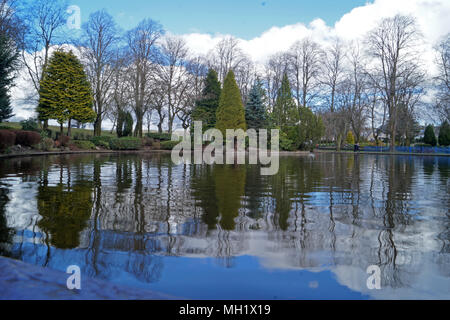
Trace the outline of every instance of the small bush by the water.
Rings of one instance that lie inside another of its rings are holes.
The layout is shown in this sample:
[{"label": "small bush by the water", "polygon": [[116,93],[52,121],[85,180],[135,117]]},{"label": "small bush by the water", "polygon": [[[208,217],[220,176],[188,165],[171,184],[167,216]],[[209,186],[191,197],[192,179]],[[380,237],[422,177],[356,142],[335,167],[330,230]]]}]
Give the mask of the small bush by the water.
[{"label": "small bush by the water", "polygon": [[90,141],[77,140],[72,142],[72,144],[78,148],[84,150],[92,150],[96,148],[96,146]]},{"label": "small bush by the water", "polygon": [[110,148],[113,150],[137,150],[141,148],[142,144],[142,143],[141,139],[133,137],[124,137],[120,138],[116,138],[111,140],[110,144]]},{"label": "small bush by the water", "polygon": [[32,131],[16,131],[16,137],[15,144],[18,145],[26,146],[30,147],[38,144],[41,140],[41,136],[39,133]]},{"label": "small bush by the water", "polygon": [[96,143],[98,144],[94,144],[98,147],[100,147],[106,149],[110,149],[110,143],[109,143],[105,141],[101,141],[101,140]]},{"label": "small bush by the water", "polygon": [[53,148],[54,147],[54,143],[53,139],[46,137],[48,138],[43,138],[39,146],[40,150],[45,151],[51,151]]},{"label": "small bush by the water", "polygon": [[450,144],[450,123],[449,125],[448,121],[444,121],[441,126],[438,138],[439,145],[442,146],[449,146]]},{"label": "small bush by the water", "polygon": [[0,150],[3,151],[12,146],[15,144],[16,136],[16,135],[13,131],[7,130],[0,130]]},{"label": "small bush by the water", "polygon": [[290,139],[289,138],[286,133],[282,132],[281,132],[280,136],[279,145],[281,150],[286,151],[295,151],[296,147],[295,146],[295,142]]},{"label": "small bush by the water", "polygon": [[175,141],[163,141],[162,143],[161,141],[160,148],[163,150],[172,150],[175,146],[179,144],[181,142]]},{"label": "small bush by the water", "polygon": [[154,139],[152,138],[144,137],[142,140],[142,142],[143,146],[150,147],[152,147],[154,144]]},{"label": "small bush by the water", "polygon": [[70,142],[70,137],[65,135],[60,135],[58,136],[57,145],[58,147],[62,146],[63,147],[68,147]]},{"label": "small bush by the water", "polygon": [[40,134],[38,132],[30,131],[16,131],[16,139],[15,144],[18,145],[31,147],[31,146],[39,144],[42,138]]},{"label": "small bush by the water", "polygon": [[432,125],[428,125],[425,129],[424,136],[424,143],[428,144],[432,146],[436,146],[437,142],[437,140],[435,135],[434,128]]},{"label": "small bush by the water", "polygon": [[107,144],[109,148],[109,145],[110,143],[113,138],[114,137],[104,136],[95,136],[90,138],[90,141],[96,145],[97,146],[104,147],[105,145],[106,144]]}]

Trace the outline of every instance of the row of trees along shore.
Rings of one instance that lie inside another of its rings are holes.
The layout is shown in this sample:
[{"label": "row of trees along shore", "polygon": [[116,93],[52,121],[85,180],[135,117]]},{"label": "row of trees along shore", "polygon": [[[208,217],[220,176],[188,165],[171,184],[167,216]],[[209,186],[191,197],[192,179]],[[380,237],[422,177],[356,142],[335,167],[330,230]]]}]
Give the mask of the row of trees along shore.
[{"label": "row of trees along shore", "polygon": [[[280,128],[281,148],[293,150],[326,140],[334,143],[339,150],[351,131],[356,144],[370,136],[378,146],[385,134],[392,149],[397,144],[409,145],[418,134],[419,122],[449,122],[450,62],[450,34],[435,45],[437,75],[432,77],[427,74],[421,58],[421,46],[424,40],[414,18],[400,15],[384,19],[362,39],[348,42],[336,37],[330,46],[322,46],[309,37],[294,43],[290,49],[273,55],[263,64],[254,63],[242,50],[238,40],[232,37],[225,37],[204,57],[190,51],[183,37],[166,35],[162,25],[150,19],[143,20],[133,29],[122,32],[106,9],[93,13],[78,33],[67,29],[67,3],[59,0],[0,0],[0,65],[2,69],[0,85],[1,122],[13,115],[8,91],[12,84],[12,77],[17,70],[25,70],[30,84],[27,100],[35,104],[38,118],[46,128],[49,120],[56,120],[62,126],[67,123],[70,129],[73,119],[78,123],[93,123],[95,137],[102,135],[102,123],[107,119],[122,131],[125,117],[131,115],[135,123],[132,134],[139,138],[154,125],[161,134],[165,128],[171,134],[178,125],[187,131],[193,120],[203,120],[205,128]],[[423,99],[431,94],[434,99]]]}]

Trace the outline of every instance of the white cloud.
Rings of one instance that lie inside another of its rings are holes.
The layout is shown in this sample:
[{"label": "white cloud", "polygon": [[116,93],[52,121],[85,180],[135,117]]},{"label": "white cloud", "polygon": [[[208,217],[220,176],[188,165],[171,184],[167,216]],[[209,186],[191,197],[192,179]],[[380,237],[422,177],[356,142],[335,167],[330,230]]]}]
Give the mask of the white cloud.
[{"label": "white cloud", "polygon": [[[287,49],[296,41],[308,36],[322,44],[328,43],[333,37],[338,36],[346,40],[353,40],[361,37],[374,27],[380,19],[398,14],[411,15],[415,17],[423,33],[429,52],[434,44],[444,35],[450,32],[450,1],[446,0],[377,0],[363,6],[355,8],[345,15],[333,26],[329,26],[321,19],[315,19],[307,25],[299,23],[282,27],[274,27],[264,32],[258,37],[248,40],[240,39],[242,49],[257,63],[264,63],[270,55]],[[195,33],[183,35],[192,51],[198,54],[205,54],[227,35],[215,35]],[[432,55],[428,52],[425,56],[429,58]]]},{"label": "white cloud", "polygon": [[[263,33],[259,36],[249,40],[239,39],[242,50],[250,56],[252,60],[258,64],[264,63],[268,57],[275,53],[287,50],[293,43],[306,37],[310,37],[322,45],[326,45],[333,37],[338,36],[346,40],[353,40],[361,37],[374,27],[381,18],[393,16],[398,13],[415,16],[421,29],[426,43],[423,49],[422,57],[431,75],[435,68],[433,62],[434,57],[433,46],[441,37],[450,32],[450,1],[446,0],[376,0],[363,6],[355,8],[346,14],[333,26],[329,26],[321,19],[316,19],[307,24],[301,22],[283,27],[273,27]],[[206,55],[218,43],[225,37],[230,35],[218,34],[212,35],[195,32],[180,35],[186,40],[189,47],[194,54]],[[18,116],[25,117],[31,116],[32,112],[26,111],[22,102],[24,91],[23,86],[26,85],[25,75],[21,75],[18,86],[13,91],[13,105]]]}]

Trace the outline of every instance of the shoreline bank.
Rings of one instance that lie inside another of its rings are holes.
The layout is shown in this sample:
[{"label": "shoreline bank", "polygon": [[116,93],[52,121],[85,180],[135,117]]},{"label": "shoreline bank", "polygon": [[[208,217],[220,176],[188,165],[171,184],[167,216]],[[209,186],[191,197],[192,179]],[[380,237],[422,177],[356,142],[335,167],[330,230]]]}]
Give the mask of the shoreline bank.
[{"label": "shoreline bank", "polygon": [[[8,154],[0,154],[0,159],[8,159],[24,157],[37,157],[42,156],[65,155],[90,154],[139,154],[143,153],[147,154],[152,153],[163,153],[170,154],[172,150],[161,150],[143,149],[141,150],[96,150],[62,151],[39,152],[39,151],[26,153]],[[277,154],[280,156],[307,156],[311,154],[318,154],[323,153],[355,155],[361,154],[378,155],[405,156],[429,156],[450,157],[450,154],[424,153],[413,153],[391,152],[379,152],[361,151],[357,152],[349,151],[323,150],[315,149],[314,152],[306,151],[281,151]]]},{"label": "shoreline bank", "polygon": [[0,300],[126,300],[130,299],[135,300],[176,300],[181,299],[163,293],[117,284],[111,282],[85,277],[81,273],[81,290],[71,290],[67,289],[67,280],[70,275],[61,271],[29,264],[22,261],[0,256],[0,286],[2,289],[0,292]]}]

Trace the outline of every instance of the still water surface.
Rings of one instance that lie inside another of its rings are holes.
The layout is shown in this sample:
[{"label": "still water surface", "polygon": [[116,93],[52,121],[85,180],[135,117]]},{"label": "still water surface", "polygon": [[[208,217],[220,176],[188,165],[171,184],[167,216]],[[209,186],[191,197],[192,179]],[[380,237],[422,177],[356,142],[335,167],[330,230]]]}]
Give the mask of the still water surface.
[{"label": "still water surface", "polygon": [[[83,275],[129,286],[159,291],[179,297],[197,299],[450,299],[450,199],[449,195],[450,157],[427,157],[319,154],[314,157],[285,156],[280,158],[280,172],[274,176],[260,176],[260,167],[248,165],[174,165],[167,154],[143,155],[88,155],[54,156],[0,160],[0,254],[33,264],[63,271],[70,265],[79,265]],[[368,276],[366,270],[369,265],[378,265],[381,270],[381,290],[369,290],[366,283]]]}]

